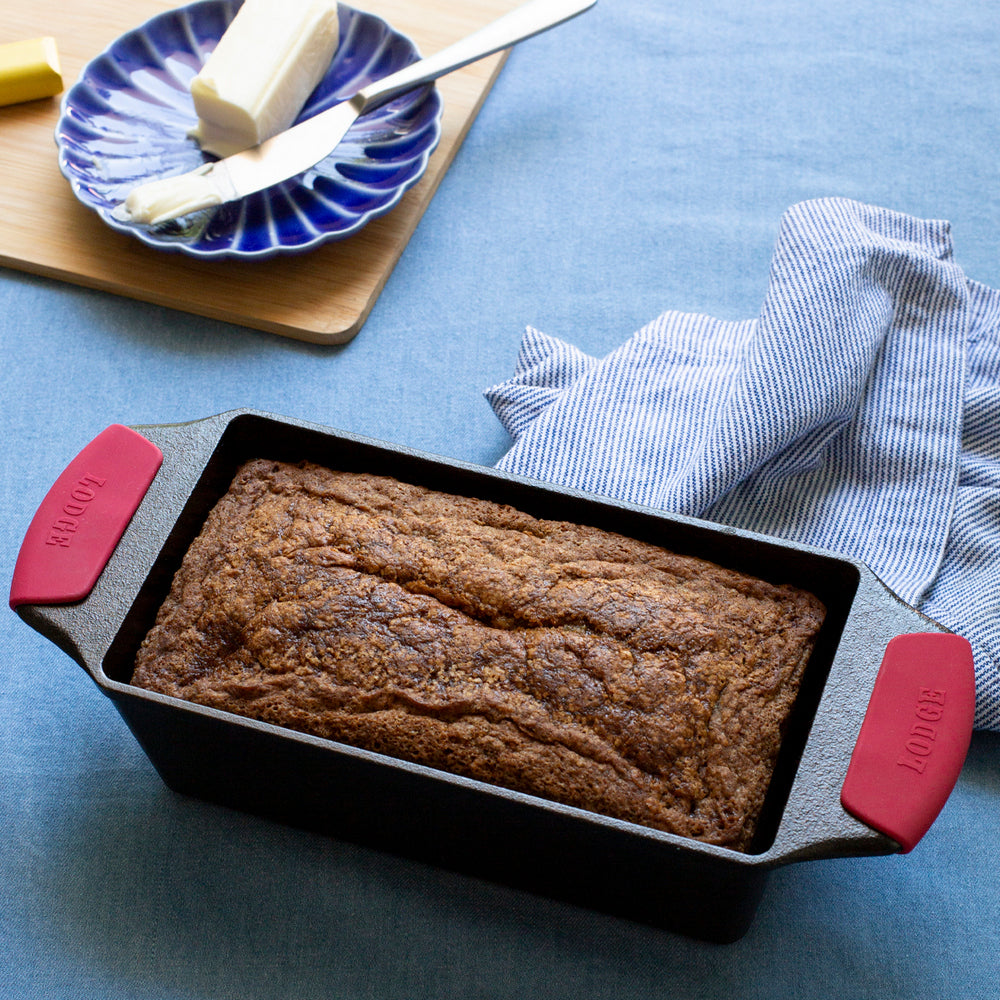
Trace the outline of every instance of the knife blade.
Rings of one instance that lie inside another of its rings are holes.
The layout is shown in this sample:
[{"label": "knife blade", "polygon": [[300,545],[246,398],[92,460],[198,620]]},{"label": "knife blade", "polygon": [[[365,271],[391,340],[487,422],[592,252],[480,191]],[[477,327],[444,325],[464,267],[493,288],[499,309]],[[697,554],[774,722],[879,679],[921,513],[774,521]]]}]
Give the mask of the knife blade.
[{"label": "knife blade", "polygon": [[138,186],[110,213],[120,222],[153,225],[242,198],[305,172],[331,153],[357,119],[397,95],[431,81],[567,21],[593,6],[597,0],[531,0],[432,56],[414,62],[396,72],[369,84],[351,97],[252,148],[203,165],[187,173],[157,179]]}]

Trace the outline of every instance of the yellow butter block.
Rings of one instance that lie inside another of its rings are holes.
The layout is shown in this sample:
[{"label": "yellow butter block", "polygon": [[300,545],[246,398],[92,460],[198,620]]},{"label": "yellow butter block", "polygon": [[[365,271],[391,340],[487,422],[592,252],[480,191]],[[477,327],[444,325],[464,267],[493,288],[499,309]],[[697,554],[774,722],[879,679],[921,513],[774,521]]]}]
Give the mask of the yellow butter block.
[{"label": "yellow butter block", "polygon": [[63,85],[55,39],[50,36],[8,43],[0,45],[0,105],[8,105],[52,96],[63,90]]}]

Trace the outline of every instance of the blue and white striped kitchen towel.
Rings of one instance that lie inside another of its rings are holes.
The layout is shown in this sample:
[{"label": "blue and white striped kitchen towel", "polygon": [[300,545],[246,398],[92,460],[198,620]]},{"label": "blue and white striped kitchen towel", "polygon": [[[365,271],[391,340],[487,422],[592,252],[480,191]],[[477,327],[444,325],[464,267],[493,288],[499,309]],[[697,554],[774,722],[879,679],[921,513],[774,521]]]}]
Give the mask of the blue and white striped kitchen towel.
[{"label": "blue and white striped kitchen towel", "polygon": [[950,226],[843,199],[821,199],[797,204],[785,214],[772,260],[768,290],[758,318],[737,323],[666,311],[601,360],[529,327],[524,337],[514,376],[485,393],[514,442],[498,467],[518,474],[811,544],[860,558],[903,599],[969,639],[975,651],[978,693],[976,727],[1000,730],[1000,293],[968,279],[952,258]]}]

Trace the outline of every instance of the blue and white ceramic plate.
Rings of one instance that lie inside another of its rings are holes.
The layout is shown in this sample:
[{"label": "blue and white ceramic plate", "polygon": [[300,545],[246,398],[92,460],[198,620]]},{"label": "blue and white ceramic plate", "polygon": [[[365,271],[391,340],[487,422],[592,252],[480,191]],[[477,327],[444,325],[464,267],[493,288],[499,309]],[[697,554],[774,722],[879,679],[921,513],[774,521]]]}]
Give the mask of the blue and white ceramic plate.
[{"label": "blue and white ceramic plate", "polygon": [[[209,159],[187,133],[198,121],[188,87],[233,18],[243,0],[202,0],[157,16],[123,36],[85,67],[78,82],[65,94],[56,134],[60,168],[79,200],[96,211],[110,227],[134,235],[152,247],[181,251],[200,258],[234,257],[260,259],[277,253],[305,251],[325,242],[345,238],[397,205],[404,192],[419,180],[440,137],[442,101],[432,84],[405,93],[358,120],[333,153],[306,173],[242,200],[152,227],[130,225],[111,215],[134,186],[157,177],[187,172]],[[420,57],[413,43],[376,16],[340,5],[340,43],[332,64],[303,109],[300,120],[324,110]]]}]

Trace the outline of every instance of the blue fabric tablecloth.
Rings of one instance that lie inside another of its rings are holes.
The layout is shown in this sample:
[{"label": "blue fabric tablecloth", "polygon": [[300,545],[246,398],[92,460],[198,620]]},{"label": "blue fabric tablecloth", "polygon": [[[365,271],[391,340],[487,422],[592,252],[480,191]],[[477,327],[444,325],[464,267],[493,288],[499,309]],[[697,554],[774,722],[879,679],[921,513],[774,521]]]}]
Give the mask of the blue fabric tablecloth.
[{"label": "blue fabric tablecloth", "polygon": [[[735,331],[761,312],[784,213],[792,206],[832,198],[950,225],[954,264],[979,288],[1000,289],[1000,22],[986,0],[931,0],[927,3],[766,0],[750,3],[652,4],[645,0],[601,0],[588,14],[515,49],[358,338],[340,349],[320,348],[0,268],[0,502],[0,559],[8,578],[30,515],[67,460],[107,425],[184,421],[248,404],[491,467],[517,446],[482,396],[483,389],[511,379],[527,325],[577,352],[581,373],[665,313],[704,316]],[[1000,886],[992,860],[1000,855],[1000,733],[978,732],[955,792],[926,836],[910,855],[797,864],[774,873],[749,935],[731,947],[709,945],[387,856],[177,796],[165,788],[112,706],[69,658],[7,611],[0,626],[0,997],[63,1000],[311,1000],[315,998],[766,998],[881,1000],[993,996],[1000,939]],[[940,245],[942,230],[930,224],[926,236]]]}]

